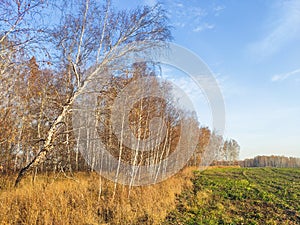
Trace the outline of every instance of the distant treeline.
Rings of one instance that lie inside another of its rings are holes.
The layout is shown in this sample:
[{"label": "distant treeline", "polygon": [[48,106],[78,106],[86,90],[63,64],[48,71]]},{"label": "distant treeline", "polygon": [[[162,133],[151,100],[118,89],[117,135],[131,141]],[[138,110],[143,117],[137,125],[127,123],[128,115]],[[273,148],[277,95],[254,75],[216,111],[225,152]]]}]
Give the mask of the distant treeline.
[{"label": "distant treeline", "polygon": [[300,168],[300,158],[292,157],[279,156],[275,156],[271,155],[273,156],[257,156],[253,158],[237,161],[215,161],[210,165],[215,166],[232,166],[251,167],[269,167],[290,168]]},{"label": "distant treeline", "polygon": [[246,159],[238,162],[241,167],[275,167],[286,168],[284,167],[292,168],[296,168],[296,167],[300,168],[300,158],[292,157],[279,156],[275,156],[271,155],[273,156],[257,156],[251,159]]}]

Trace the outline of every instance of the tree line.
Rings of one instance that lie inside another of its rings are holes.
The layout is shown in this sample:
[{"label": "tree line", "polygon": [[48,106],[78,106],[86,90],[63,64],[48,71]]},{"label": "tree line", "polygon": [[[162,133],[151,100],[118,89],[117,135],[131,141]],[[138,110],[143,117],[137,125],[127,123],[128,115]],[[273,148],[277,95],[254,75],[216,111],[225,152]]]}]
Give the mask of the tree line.
[{"label": "tree line", "polygon": [[[111,154],[121,162],[126,162],[138,166],[152,164],[167,158],[175,149],[179,141],[182,120],[188,121],[191,126],[195,127],[194,132],[200,134],[195,151],[187,165],[199,165],[214,159],[236,161],[239,154],[239,144],[234,140],[225,140],[215,132],[206,127],[201,127],[192,112],[176,110],[171,99],[171,88],[169,83],[159,81],[160,67],[152,62],[141,63],[122,61],[128,54],[141,52],[153,48],[167,48],[166,42],[172,40],[171,33],[166,13],[160,5],[138,7],[132,10],[116,10],[108,0],[103,4],[95,0],[67,1],[56,1],[34,0],[21,1],[3,0],[0,7],[0,166],[2,172],[19,172],[16,186],[28,172],[68,172],[94,170],[98,165],[95,154],[87,161],[80,150],[79,142],[74,134],[72,119],[73,114],[72,107],[87,86],[94,82],[97,74],[102,74],[109,78],[105,84],[102,91],[98,93],[96,115],[98,127],[97,134]],[[112,121],[112,105],[125,86],[132,84],[141,77],[151,80],[151,86],[164,91],[165,95],[163,100],[155,97],[143,98],[135,103],[129,113],[128,125],[138,141],[133,152],[114,132]],[[154,146],[153,151],[138,151],[143,139],[150,137],[150,120],[163,115],[165,119],[164,125],[159,124],[157,134],[163,130],[167,135],[161,135],[160,145],[151,141],[149,145]],[[135,46],[136,42],[143,43]]]},{"label": "tree line", "polygon": [[242,167],[270,167],[289,168],[299,168],[300,166],[300,158],[293,157],[277,156],[271,155],[273,156],[257,156],[251,159],[246,159],[238,162],[238,164]]},{"label": "tree line", "polygon": [[271,155],[273,156],[257,156],[253,158],[241,160],[226,160],[226,158],[224,158],[220,160],[214,160],[211,165],[214,166],[230,166],[251,167],[267,167],[288,168],[300,168],[300,158],[292,157],[281,156],[277,156]]}]

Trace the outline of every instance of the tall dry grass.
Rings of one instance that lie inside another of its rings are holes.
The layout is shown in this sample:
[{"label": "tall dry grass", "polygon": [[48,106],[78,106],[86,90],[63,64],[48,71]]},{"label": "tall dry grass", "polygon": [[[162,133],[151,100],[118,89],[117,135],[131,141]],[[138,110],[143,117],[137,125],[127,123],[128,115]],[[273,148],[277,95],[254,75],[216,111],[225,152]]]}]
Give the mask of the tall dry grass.
[{"label": "tall dry grass", "polygon": [[176,175],[169,179],[161,183],[149,186],[136,187],[132,188],[128,197],[129,190],[127,186],[118,185],[116,194],[113,200],[114,184],[110,181],[101,179],[101,192],[99,196],[99,176],[95,173],[77,173],[74,177],[75,181],[64,176],[50,175],[38,175],[33,185],[30,177],[24,180],[22,184],[19,188],[13,188],[13,183],[14,177],[0,177],[0,223],[3,224],[159,224],[162,222],[169,211],[175,208],[175,202],[176,194],[180,193],[182,189],[191,186],[192,171],[196,168],[186,168]]}]

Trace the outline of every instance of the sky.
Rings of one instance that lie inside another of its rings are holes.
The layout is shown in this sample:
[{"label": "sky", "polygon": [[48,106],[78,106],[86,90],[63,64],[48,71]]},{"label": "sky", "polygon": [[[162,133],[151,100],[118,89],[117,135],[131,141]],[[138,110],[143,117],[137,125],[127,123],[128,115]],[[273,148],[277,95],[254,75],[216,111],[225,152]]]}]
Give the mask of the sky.
[{"label": "sky", "polygon": [[293,156],[300,156],[300,107],[298,97],[300,97],[300,17],[300,1],[242,1],[194,1],[187,3],[178,1],[174,3],[168,3],[168,7],[174,16],[170,16],[175,28],[173,32],[176,43],[183,45],[198,54],[208,65],[214,73],[219,83],[225,100],[226,114],[226,129],[225,136],[236,139],[241,146],[241,158],[246,158],[258,155],[272,155],[270,154]]},{"label": "sky", "polygon": [[[232,0],[222,1],[212,0],[208,1],[191,0],[187,1],[179,0],[165,0],[161,2],[166,9],[174,38],[173,42],[182,46],[194,52],[208,65],[218,82],[224,98],[226,114],[226,123],[225,138],[232,138],[238,141],[241,147],[240,155],[241,159],[253,157],[257,155],[280,155],[300,157],[300,38],[300,0],[274,0],[266,1],[262,0],[244,1]],[[143,4],[152,5],[157,4],[156,0],[133,1],[125,0],[115,0],[114,3],[120,8],[128,8]],[[177,79],[179,87],[187,87],[185,79]],[[193,98],[197,98],[200,93],[194,93]]]}]

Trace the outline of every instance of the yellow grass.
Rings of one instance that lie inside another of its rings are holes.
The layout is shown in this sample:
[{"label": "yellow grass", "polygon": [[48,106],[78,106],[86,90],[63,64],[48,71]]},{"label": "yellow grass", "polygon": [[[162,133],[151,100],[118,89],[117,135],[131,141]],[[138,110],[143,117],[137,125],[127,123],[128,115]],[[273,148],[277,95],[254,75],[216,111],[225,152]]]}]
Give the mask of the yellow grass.
[{"label": "yellow grass", "polygon": [[98,174],[77,173],[74,177],[76,181],[63,176],[51,175],[38,175],[33,185],[30,177],[24,180],[22,184],[19,188],[13,188],[13,178],[9,177],[0,177],[0,224],[159,224],[165,217],[170,210],[174,209],[176,194],[179,194],[183,188],[191,186],[192,171],[196,168],[186,168],[178,174],[163,182],[155,185],[139,187],[133,188],[128,197],[128,187],[120,185],[117,186],[117,193],[114,199],[112,198],[114,187],[113,183],[102,178],[101,193],[99,196],[99,178]]},{"label": "yellow grass", "polygon": [[206,169],[204,170],[209,169],[224,168],[242,168],[238,165],[234,165],[226,166],[220,165],[216,165],[214,166],[210,166],[201,168],[200,166],[200,169]]}]

